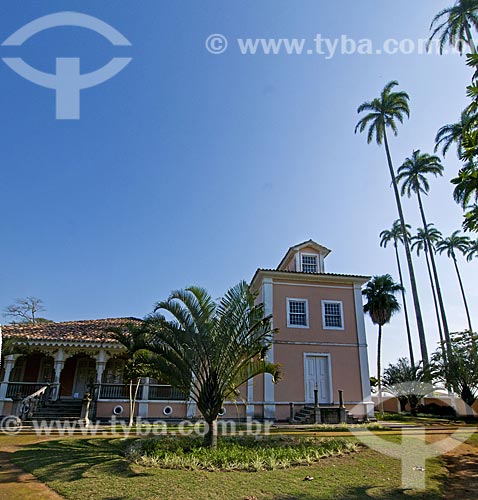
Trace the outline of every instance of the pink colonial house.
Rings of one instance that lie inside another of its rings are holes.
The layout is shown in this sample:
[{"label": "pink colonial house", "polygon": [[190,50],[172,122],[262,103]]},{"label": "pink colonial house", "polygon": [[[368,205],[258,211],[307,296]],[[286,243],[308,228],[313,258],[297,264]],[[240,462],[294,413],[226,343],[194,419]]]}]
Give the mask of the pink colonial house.
[{"label": "pink colonial house", "polygon": [[[318,416],[325,421],[344,420],[345,410],[360,419],[374,416],[370,391],[368,361],[361,288],[369,277],[325,273],[324,261],[330,250],[310,240],[290,248],[276,269],[258,269],[250,283],[265,306],[266,313],[273,315],[274,328],[279,331],[273,336],[269,359],[283,365],[284,379],[274,386],[269,375],[256,377],[243,390],[240,399],[224,403],[224,418],[251,418],[306,422]],[[133,318],[112,319],[4,326],[2,330],[5,337],[13,337],[28,344],[28,353],[6,355],[2,365],[0,391],[0,415],[19,414],[19,408],[34,408],[28,415],[33,418],[80,418],[82,401],[86,393],[94,394],[89,417],[99,419],[128,416],[128,389],[123,380],[123,373],[126,356],[124,347],[114,340],[108,332],[110,328],[141,320]],[[189,397],[151,377],[141,380],[136,416],[151,419],[179,419],[200,417]]]}]

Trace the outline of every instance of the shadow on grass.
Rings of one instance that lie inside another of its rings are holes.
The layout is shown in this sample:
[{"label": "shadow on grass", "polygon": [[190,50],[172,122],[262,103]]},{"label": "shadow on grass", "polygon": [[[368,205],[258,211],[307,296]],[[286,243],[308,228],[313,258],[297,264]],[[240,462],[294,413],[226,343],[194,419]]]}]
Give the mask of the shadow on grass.
[{"label": "shadow on grass", "polygon": [[42,482],[51,481],[71,482],[80,479],[86,475],[94,477],[96,471],[114,476],[131,477],[138,476],[130,468],[128,463],[123,457],[123,450],[127,444],[126,440],[122,441],[107,439],[69,439],[51,441],[30,445],[12,454],[10,460],[26,472],[35,472],[35,476]]}]

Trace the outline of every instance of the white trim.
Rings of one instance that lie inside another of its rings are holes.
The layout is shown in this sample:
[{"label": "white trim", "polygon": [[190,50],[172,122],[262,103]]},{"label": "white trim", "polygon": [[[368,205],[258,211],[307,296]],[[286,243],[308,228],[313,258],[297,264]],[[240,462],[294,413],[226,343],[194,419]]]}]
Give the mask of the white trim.
[{"label": "white trim", "polygon": [[[329,394],[332,399],[327,403],[321,403],[324,404],[334,404],[334,398],[332,378],[332,374],[331,353],[312,353],[304,352],[303,355],[304,377],[304,401],[308,402],[307,401],[307,366],[306,361],[307,357],[326,357],[328,361],[329,383]],[[319,404],[320,402],[320,394],[319,396]]]},{"label": "white trim", "polygon": [[142,418],[148,418],[149,406],[149,404],[145,401],[139,401],[138,404],[138,416]]},{"label": "white trim", "polygon": [[[294,328],[303,329],[309,329],[309,316],[308,299],[304,298],[293,298],[287,297],[286,300],[287,325],[287,328],[296,329]],[[290,322],[290,302],[304,302],[305,304],[306,325],[292,325]]]},{"label": "white trim", "polygon": [[[281,340],[277,340],[273,343],[277,344],[281,344],[302,345],[327,346],[348,347],[354,348],[361,347],[361,344],[353,343],[324,342],[304,341],[291,341]],[[364,347],[368,347],[365,344]]]},{"label": "white trim", "polygon": [[[272,278],[264,278],[262,284],[262,296],[264,307],[264,312],[266,316],[273,314],[273,282]],[[264,401],[274,401],[275,397],[275,390],[272,375],[266,373],[264,376]],[[267,405],[264,405],[264,418],[267,419],[275,420],[275,404],[271,404]],[[267,361],[274,363],[274,345],[272,341],[269,351],[268,350],[266,357]]]},{"label": "white trim", "polygon": [[308,272],[307,274],[319,274],[320,270],[319,259],[319,254],[315,253],[304,253],[300,252],[300,271],[304,273],[303,268],[303,257],[306,256],[311,257],[315,257],[316,261],[316,266],[317,272],[313,273]]},{"label": "white trim", "polygon": [[252,378],[248,380],[247,387],[247,399],[246,412],[246,416],[250,417],[254,417],[254,414],[255,410],[254,405],[249,403],[254,400],[254,379]]},{"label": "white trim", "polygon": [[169,405],[168,405],[163,408],[163,414],[166,416],[170,416],[172,415],[174,411],[172,407]]},{"label": "white trim", "polygon": [[[362,396],[364,404],[368,404],[372,401],[370,384],[370,380],[366,334],[363,308],[362,293],[361,286],[357,285],[354,285],[354,296],[357,332],[359,345],[359,359],[361,378]],[[374,409],[373,405],[367,406],[367,417],[374,417]]]},{"label": "white trim", "polygon": [[[334,330],[343,331],[344,329],[344,320],[343,303],[342,301],[330,300],[321,300],[322,316],[322,329],[325,330]],[[340,304],[341,326],[342,327],[326,326],[325,315],[325,304]]]},{"label": "white trim", "polygon": [[[333,289],[341,289],[350,290],[352,289],[352,285],[347,286],[325,285],[314,284],[306,283],[300,283],[284,282],[274,281],[275,286],[276,285],[280,285],[306,287],[311,287]],[[306,273],[308,277],[310,275],[314,275],[311,273]]]}]

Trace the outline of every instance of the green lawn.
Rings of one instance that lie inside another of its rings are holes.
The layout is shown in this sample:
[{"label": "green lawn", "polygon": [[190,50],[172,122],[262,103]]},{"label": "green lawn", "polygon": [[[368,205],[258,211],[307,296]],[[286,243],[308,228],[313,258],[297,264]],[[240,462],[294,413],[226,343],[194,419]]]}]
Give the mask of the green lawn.
[{"label": "green lawn", "polygon": [[[32,473],[49,486],[68,499],[75,500],[93,499],[98,500],[213,500],[217,499],[242,500],[248,497],[255,497],[259,500],[267,499],[284,500],[357,499],[378,498],[387,500],[406,499],[437,500],[441,498],[440,487],[444,472],[440,461],[433,461],[427,468],[428,492],[403,492],[400,488],[400,462],[365,449],[353,454],[323,459],[317,465],[262,472],[220,472],[165,470],[141,467],[130,463],[123,454],[128,441],[123,439],[95,438],[91,439],[68,439],[44,442],[27,446],[13,455],[13,461],[22,468]],[[303,481],[306,475],[314,476],[314,481]]]}]

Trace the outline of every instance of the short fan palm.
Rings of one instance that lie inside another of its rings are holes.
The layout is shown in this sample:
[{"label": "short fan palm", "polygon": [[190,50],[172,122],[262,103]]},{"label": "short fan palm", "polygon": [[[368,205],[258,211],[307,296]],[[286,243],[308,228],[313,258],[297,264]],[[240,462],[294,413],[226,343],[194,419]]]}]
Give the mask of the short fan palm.
[{"label": "short fan palm", "polygon": [[[255,304],[255,297],[246,282],[242,282],[230,289],[218,303],[202,288],[193,287],[173,292],[168,299],[157,303],[155,308],[156,314],[147,319],[148,337],[148,348],[152,352],[150,361],[155,367],[158,374],[163,380],[190,397],[197,405],[208,426],[208,431],[205,437],[205,444],[212,447],[217,446],[217,419],[226,400],[240,397],[239,388],[249,380],[259,374],[268,374],[275,383],[280,379],[280,366],[267,361],[267,352],[273,337],[272,316],[265,316],[263,304]],[[169,314],[167,319],[162,313]]]}]

